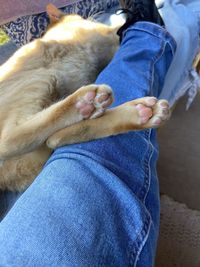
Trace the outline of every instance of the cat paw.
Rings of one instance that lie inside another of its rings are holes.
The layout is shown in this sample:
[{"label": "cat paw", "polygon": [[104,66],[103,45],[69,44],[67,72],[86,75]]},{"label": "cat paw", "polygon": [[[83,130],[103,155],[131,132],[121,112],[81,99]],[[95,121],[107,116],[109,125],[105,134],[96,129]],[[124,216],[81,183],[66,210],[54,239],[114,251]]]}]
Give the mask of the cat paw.
[{"label": "cat paw", "polygon": [[156,104],[154,105],[153,110],[153,115],[151,119],[149,120],[148,124],[155,128],[155,127],[159,127],[161,125],[170,118],[171,113],[170,110],[169,104],[167,100],[161,99],[162,100],[158,100]]},{"label": "cat paw", "polygon": [[139,117],[139,123],[142,124],[146,124],[150,119],[153,115],[153,108],[156,104],[157,103],[157,99],[154,97],[145,97],[141,99],[141,103],[136,104],[135,108],[137,109]]},{"label": "cat paw", "polygon": [[85,119],[91,119],[99,117],[103,114],[108,106],[112,104],[113,100],[113,95],[112,90],[109,86],[105,85],[87,85],[89,86],[85,86],[83,90],[86,91],[83,95],[78,98],[78,100],[75,105],[78,111],[82,116]]},{"label": "cat paw", "polygon": [[160,126],[164,122],[169,119],[170,115],[170,110],[168,101],[161,99],[163,100],[158,100],[157,98],[153,97],[145,97],[139,100],[141,103],[136,104],[135,108],[137,109],[140,123],[145,128],[155,128]]}]

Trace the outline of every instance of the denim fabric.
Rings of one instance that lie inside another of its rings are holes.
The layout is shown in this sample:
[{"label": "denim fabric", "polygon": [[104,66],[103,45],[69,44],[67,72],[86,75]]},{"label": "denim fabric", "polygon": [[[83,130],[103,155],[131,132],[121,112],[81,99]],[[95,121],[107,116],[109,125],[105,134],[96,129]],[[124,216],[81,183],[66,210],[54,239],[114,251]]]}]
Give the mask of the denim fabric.
[{"label": "denim fabric", "polygon": [[174,58],[167,74],[163,90],[162,91],[161,97],[169,100],[171,106],[183,95],[187,92],[189,96],[187,107],[189,107],[197,92],[199,88],[200,78],[198,80],[198,74],[195,75],[194,70],[192,70],[192,64],[196,54],[200,48],[200,0],[160,0],[160,3],[163,3],[163,7],[160,9],[161,14],[164,20],[166,28],[174,38],[177,44],[177,49]]},{"label": "denim fabric", "polygon": [[[200,49],[200,0],[156,0],[156,3],[159,8],[159,11],[164,21],[166,30],[172,35],[177,44],[177,49],[172,62],[166,76],[163,88],[161,93],[159,97],[167,99],[170,103],[170,106],[173,106],[176,101],[182,96],[187,93],[189,97],[188,96],[187,109],[194,99],[196,95],[199,88],[200,80],[199,76],[192,66],[194,59],[197,53]],[[101,21],[103,21],[109,24],[114,24],[119,16],[113,14],[110,12],[105,14],[102,16],[97,14],[97,18]]]},{"label": "denim fabric", "polygon": [[0,191],[0,222],[1,220],[6,214],[14,204],[18,198],[21,194],[21,193],[16,192],[4,191]]},{"label": "denim fabric", "polygon": [[[61,266],[65,267],[114,266],[135,266],[150,267],[154,265],[154,260],[159,223],[159,192],[156,171],[156,163],[158,152],[155,129],[128,133],[91,142],[62,147],[54,152],[41,173],[27,190],[18,200],[0,225],[0,267],[26,267]],[[159,26],[146,22],[138,22],[126,31],[121,47],[110,64],[99,76],[96,82],[109,84],[114,90],[116,100],[114,106],[126,101],[151,94],[156,96],[160,93],[166,73],[172,59],[175,48],[175,43],[168,33]]]}]

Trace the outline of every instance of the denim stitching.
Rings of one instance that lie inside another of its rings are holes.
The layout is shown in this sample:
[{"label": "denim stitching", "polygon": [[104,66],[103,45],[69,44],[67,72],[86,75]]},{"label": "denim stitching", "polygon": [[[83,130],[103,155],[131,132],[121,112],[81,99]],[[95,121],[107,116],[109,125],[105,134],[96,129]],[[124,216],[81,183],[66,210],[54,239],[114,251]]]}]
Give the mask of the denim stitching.
[{"label": "denim stitching", "polygon": [[127,249],[128,259],[129,264],[128,267],[135,267],[137,263],[138,259],[143,247],[146,242],[147,237],[148,239],[148,234],[150,230],[151,222],[151,217],[148,211],[146,209],[146,213],[147,217],[145,218],[143,228],[137,238],[133,243],[129,245],[129,249]]},{"label": "denim stitching", "polygon": [[[146,153],[144,157],[144,181],[143,186],[140,191],[139,194],[139,196],[143,201],[144,202],[146,198],[150,187],[151,181],[151,176],[150,163],[152,156],[154,152],[154,147],[151,141],[151,134],[152,130],[147,130],[142,134],[144,134],[144,138],[147,140],[148,144],[148,148]],[[154,78],[154,70],[155,66],[159,59],[163,56],[165,49],[166,45],[168,42],[160,40],[161,42],[161,46],[159,51],[156,56],[152,59],[150,68],[149,73],[151,74],[148,76],[152,78],[148,79],[151,81],[150,87],[150,92],[152,92],[153,85],[154,81],[153,76]]]},{"label": "denim stitching", "polygon": [[[143,137],[148,143],[148,148],[144,156],[144,161],[143,165],[144,169],[144,182],[142,187],[139,193],[139,196],[143,202],[144,203],[146,198],[148,194],[151,183],[151,181],[152,173],[150,168],[150,164],[153,154],[155,151],[155,149],[151,141],[151,135],[153,130],[152,129],[148,130],[147,130],[142,133]],[[150,71],[149,71],[151,79],[150,80],[150,92],[152,92],[152,90],[154,82],[154,70],[155,66],[159,59],[163,56],[165,49],[166,45],[168,42],[168,40],[164,42],[164,41],[161,40],[161,47],[158,53],[152,60],[151,64]],[[139,248],[139,243],[138,246],[138,250],[137,259],[138,259],[139,256],[146,242],[148,237],[148,233],[150,230],[151,224],[152,222],[151,217],[148,211],[147,211],[149,215],[148,228],[144,229],[148,225],[144,225],[143,233],[142,231],[141,234],[143,237],[143,244],[141,241],[140,247],[140,251]],[[137,260],[136,260],[134,265],[131,266],[136,266],[137,262]]]}]

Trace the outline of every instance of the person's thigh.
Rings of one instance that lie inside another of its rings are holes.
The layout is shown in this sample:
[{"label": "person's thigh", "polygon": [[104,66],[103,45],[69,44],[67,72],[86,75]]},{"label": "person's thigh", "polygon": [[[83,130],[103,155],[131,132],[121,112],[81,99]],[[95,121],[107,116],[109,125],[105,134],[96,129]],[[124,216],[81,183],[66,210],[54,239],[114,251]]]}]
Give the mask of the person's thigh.
[{"label": "person's thigh", "polygon": [[[40,174],[35,181],[21,197],[0,225],[0,262],[5,266],[59,266],[137,266],[153,266],[159,222],[159,194],[156,170],[156,161],[158,154],[155,129],[145,131],[133,132],[90,142],[63,147],[55,151]],[[160,91],[175,48],[173,41],[168,34],[159,27],[149,23],[137,23],[126,32],[122,45],[111,63],[99,76],[96,82],[109,84],[113,88],[116,99],[115,105],[139,97],[150,95],[158,95]]]}]

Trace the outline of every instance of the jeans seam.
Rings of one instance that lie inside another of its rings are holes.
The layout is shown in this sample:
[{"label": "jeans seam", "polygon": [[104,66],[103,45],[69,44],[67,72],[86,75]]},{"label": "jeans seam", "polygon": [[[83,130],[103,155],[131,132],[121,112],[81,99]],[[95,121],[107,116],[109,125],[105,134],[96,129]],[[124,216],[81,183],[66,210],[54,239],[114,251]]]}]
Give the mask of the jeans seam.
[{"label": "jeans seam", "polygon": [[[151,179],[150,162],[153,154],[154,148],[150,139],[151,133],[152,130],[147,130],[145,131],[144,132],[144,138],[147,140],[148,144],[148,148],[146,153],[144,157],[144,182],[142,187],[139,193],[139,198],[141,198],[144,203],[147,196],[150,187]],[[152,93],[152,91],[154,80],[153,78],[155,65],[157,62],[162,56],[165,50],[166,45],[168,42],[166,41],[165,43],[163,40],[159,51],[157,54],[152,60],[150,67],[150,76],[151,78],[149,79],[150,83],[150,93]]]},{"label": "jeans seam", "polygon": [[[144,131],[144,137],[148,143],[148,148],[145,154],[144,159],[144,166],[143,164],[144,170],[144,182],[139,193],[139,197],[143,203],[144,204],[150,188],[151,184],[152,174],[150,166],[150,163],[155,149],[151,141],[151,137],[152,129]],[[167,44],[170,42],[166,41],[162,41],[160,49],[156,56],[152,59],[150,69],[150,92],[152,92],[152,90],[154,82],[154,73],[155,65],[158,61],[163,55]],[[145,244],[148,239],[148,237],[152,221],[151,216],[148,210],[147,211],[148,215],[149,213],[149,217],[148,232],[146,229],[146,233],[145,237],[143,234],[143,241],[139,250],[139,246],[138,248],[138,252],[137,257],[133,266],[136,267],[138,260],[140,254]]]},{"label": "jeans seam", "polygon": [[128,266],[131,267],[136,267],[139,257],[140,254],[147,240],[149,231],[150,231],[151,223],[151,217],[148,211],[146,209],[146,214],[147,216],[145,220],[144,219],[144,224],[142,229],[141,229],[140,233],[137,237],[135,241],[130,245],[129,250],[131,252],[129,256],[128,262],[129,262]]},{"label": "jeans seam", "polygon": [[144,156],[143,167],[144,171],[143,172],[144,177],[143,178],[144,181],[142,186],[140,190],[138,196],[140,200],[141,198],[141,200],[143,204],[148,193],[150,185],[151,175],[150,171],[149,164],[151,158],[152,152],[153,154],[152,146],[150,140],[150,136],[151,130],[148,130],[144,132],[144,137],[148,143],[148,147],[146,152]]},{"label": "jeans seam", "polygon": [[150,81],[151,85],[150,86],[150,93],[154,92],[153,91],[154,77],[155,66],[156,64],[163,55],[166,47],[167,41],[165,42],[166,41],[162,41],[162,42],[159,52],[152,60],[150,70],[150,78],[151,76]]}]

